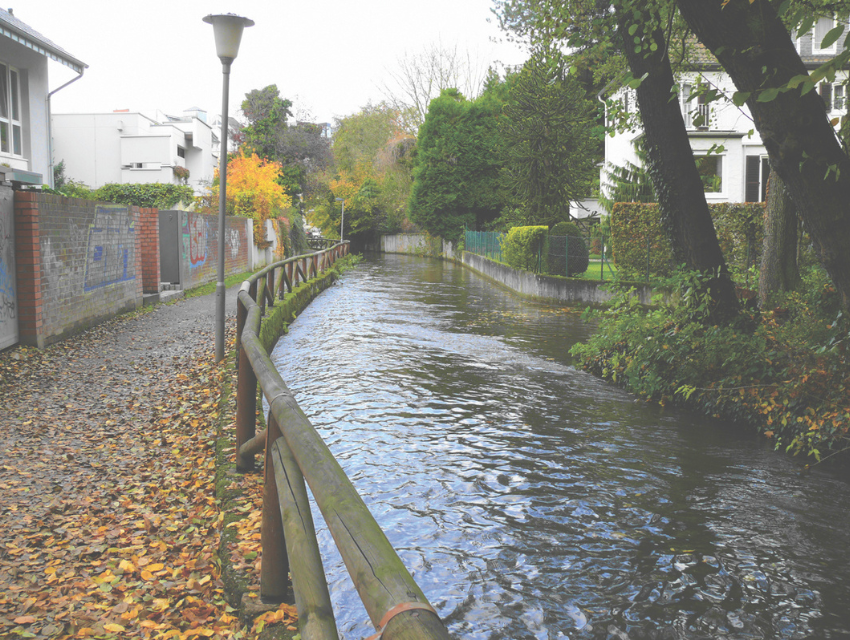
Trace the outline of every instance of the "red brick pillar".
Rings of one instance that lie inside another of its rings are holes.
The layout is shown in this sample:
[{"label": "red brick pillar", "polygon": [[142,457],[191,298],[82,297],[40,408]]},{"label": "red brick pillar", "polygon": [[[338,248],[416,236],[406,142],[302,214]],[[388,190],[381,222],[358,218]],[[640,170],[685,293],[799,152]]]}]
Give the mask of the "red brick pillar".
[{"label": "red brick pillar", "polygon": [[140,251],[136,254],[141,256],[141,271],[144,293],[159,293],[161,280],[160,263],[159,224],[158,208],[139,208],[139,230],[138,239],[141,245]]},{"label": "red brick pillar", "polygon": [[45,342],[43,327],[41,253],[39,223],[39,209],[36,194],[32,192],[15,191],[15,231],[19,329],[19,343],[44,348]]}]

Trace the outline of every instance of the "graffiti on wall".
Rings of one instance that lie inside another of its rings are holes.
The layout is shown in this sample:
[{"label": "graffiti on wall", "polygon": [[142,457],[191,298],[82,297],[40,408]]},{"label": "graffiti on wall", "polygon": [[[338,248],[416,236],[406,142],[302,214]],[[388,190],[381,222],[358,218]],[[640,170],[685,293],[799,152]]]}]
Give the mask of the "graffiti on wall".
[{"label": "graffiti on wall", "polygon": [[14,244],[15,240],[10,226],[2,215],[0,218],[0,322],[16,319],[16,280],[14,268]]},{"label": "graffiti on wall", "polygon": [[209,224],[205,217],[201,215],[194,215],[190,214],[185,217],[184,237],[188,235],[188,249],[190,264],[191,267],[198,267],[206,263],[208,251],[209,239]]},{"label": "graffiti on wall", "polygon": [[230,252],[231,256],[234,260],[238,257],[241,246],[241,239],[239,231],[236,229],[229,229],[227,235],[227,244],[230,248]]},{"label": "graffiti on wall", "polygon": [[135,224],[132,216],[126,207],[111,207],[97,206],[94,221],[89,227],[86,254],[86,269],[84,291],[89,291],[109,285],[135,279]]}]

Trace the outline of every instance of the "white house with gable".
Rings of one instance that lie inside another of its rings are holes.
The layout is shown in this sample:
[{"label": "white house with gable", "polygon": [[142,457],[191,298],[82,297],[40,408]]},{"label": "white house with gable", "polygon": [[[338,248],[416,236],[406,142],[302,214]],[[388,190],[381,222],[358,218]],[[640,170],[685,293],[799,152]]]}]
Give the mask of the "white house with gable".
[{"label": "white house with gable", "polygon": [[[11,10],[0,9],[0,171],[8,181],[30,184],[52,184],[52,169],[50,149],[49,120],[50,96],[81,77],[87,65],[36,31],[13,14]],[[76,74],[71,80],[51,90],[48,83],[48,65],[50,61],[63,65]]]},{"label": "white house with gable", "polygon": [[53,132],[54,156],[56,162],[64,161],[66,178],[83,182],[93,189],[111,183],[187,183],[199,193],[211,182],[218,162],[216,154],[217,140],[203,110],[192,107],[179,116],[170,116],[159,112],[151,115],[124,110],[102,113],[53,114]]},{"label": "white house with gable", "polygon": [[[767,153],[746,106],[739,108],[727,100],[707,101],[694,90],[699,84],[717,90],[730,98],[736,89],[730,78],[707,50],[702,49],[701,58],[694,65],[695,70],[680,75],[678,97],[691,144],[703,182],[708,203],[729,202],[757,202],[765,200],[769,168]],[[834,18],[821,18],[809,33],[795,37],[797,50],[810,73],[836,55],[843,43],[848,27],[838,41],[826,48],[819,48],[825,36],[837,23]],[[620,166],[641,165],[634,148],[644,134],[640,127],[606,137],[605,146],[606,163]],[[827,117],[840,123],[848,115],[848,103],[844,83],[847,78],[847,70],[837,73],[833,81],[825,81],[817,86],[824,103]],[[629,112],[638,112],[634,90],[622,89],[615,96]],[[601,173],[601,190],[610,193],[605,169]]]}]

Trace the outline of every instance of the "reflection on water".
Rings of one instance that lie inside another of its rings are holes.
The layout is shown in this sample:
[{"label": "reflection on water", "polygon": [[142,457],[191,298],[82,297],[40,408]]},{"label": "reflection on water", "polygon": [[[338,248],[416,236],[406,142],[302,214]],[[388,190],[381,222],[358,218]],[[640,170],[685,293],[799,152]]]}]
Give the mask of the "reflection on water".
[{"label": "reflection on water", "polygon": [[[477,639],[628,638],[850,638],[850,592],[846,549],[850,546],[850,489],[845,481],[822,472],[800,477],[798,467],[737,428],[654,407],[571,367],[567,349],[590,333],[577,311],[525,302],[455,265],[413,257],[385,256],[368,260],[312,303],[277,346],[272,359],[455,638]],[[373,631],[319,515],[320,539],[342,638],[362,638]]]}]

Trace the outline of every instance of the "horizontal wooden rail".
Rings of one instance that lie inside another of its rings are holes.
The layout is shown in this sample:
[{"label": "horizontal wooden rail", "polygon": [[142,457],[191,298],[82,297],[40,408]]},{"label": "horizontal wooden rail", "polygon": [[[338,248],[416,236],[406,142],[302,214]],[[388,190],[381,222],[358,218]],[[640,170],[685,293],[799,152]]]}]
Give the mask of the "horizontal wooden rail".
[{"label": "horizontal wooden rail", "polygon": [[[243,283],[238,295],[239,377],[237,403],[237,467],[244,469],[251,468],[254,455],[265,449],[265,481],[262,534],[263,558],[261,573],[261,596],[277,601],[287,597],[286,574],[291,573],[301,635],[304,640],[334,640],[338,638],[306,491],[309,486],[370,618],[383,640],[447,640],[448,632],[340,466],[283,381],[259,339],[264,302],[274,303],[275,273],[280,272],[279,294],[333,266],[334,261],[348,252],[348,243],[340,243],[324,251],[289,259],[267,267]],[[255,435],[257,381],[270,406],[267,430]],[[262,279],[259,304],[257,284]]]}]

